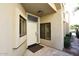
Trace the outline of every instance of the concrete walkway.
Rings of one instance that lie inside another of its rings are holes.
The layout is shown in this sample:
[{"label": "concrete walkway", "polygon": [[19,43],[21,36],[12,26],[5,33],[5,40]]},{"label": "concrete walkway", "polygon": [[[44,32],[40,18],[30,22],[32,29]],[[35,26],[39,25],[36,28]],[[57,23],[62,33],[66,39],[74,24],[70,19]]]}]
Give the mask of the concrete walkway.
[{"label": "concrete walkway", "polygon": [[79,56],[79,39],[75,37],[77,36],[73,35],[71,41],[71,47],[68,49],[64,49],[65,51],[76,56]]},{"label": "concrete walkway", "polygon": [[27,50],[24,56],[72,56],[72,55],[67,53],[63,51],[58,50],[47,46],[43,45],[45,47],[43,48],[38,51],[34,53],[27,49]]}]

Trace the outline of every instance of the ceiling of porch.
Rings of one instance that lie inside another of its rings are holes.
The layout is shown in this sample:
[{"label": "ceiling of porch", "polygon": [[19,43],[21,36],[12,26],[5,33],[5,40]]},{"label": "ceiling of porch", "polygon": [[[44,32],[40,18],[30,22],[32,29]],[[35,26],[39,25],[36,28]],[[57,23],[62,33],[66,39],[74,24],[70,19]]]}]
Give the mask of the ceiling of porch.
[{"label": "ceiling of porch", "polygon": [[23,6],[27,13],[28,12],[34,14],[41,17],[42,16],[48,15],[49,14],[57,12],[47,3],[22,3],[21,5]]}]

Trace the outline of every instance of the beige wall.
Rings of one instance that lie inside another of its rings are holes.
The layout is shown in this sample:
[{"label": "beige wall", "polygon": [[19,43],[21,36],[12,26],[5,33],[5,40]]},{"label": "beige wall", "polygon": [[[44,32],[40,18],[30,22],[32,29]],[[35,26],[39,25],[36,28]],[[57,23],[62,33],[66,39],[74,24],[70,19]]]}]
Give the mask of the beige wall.
[{"label": "beige wall", "polygon": [[[10,4],[6,3],[8,4],[4,3],[6,4],[0,4],[0,21],[1,19],[0,24],[0,55],[23,55],[25,50],[26,50],[26,36],[25,36],[21,38],[19,36],[18,24],[19,25],[18,21],[19,19],[18,20],[18,15],[21,14],[24,16],[25,16],[25,11],[20,4]],[[18,47],[20,44],[21,46],[19,48],[15,49],[12,49]]]},{"label": "beige wall", "polygon": [[63,15],[64,16],[63,19],[63,28],[64,36],[69,33],[69,12],[64,10]]},{"label": "beige wall", "polygon": [[63,30],[64,36],[69,33],[69,23],[65,21],[63,21]]},{"label": "beige wall", "polygon": [[62,12],[61,11],[63,10],[58,10],[55,14],[51,14],[40,18],[42,20],[39,22],[44,23],[50,22],[51,24],[51,41],[49,40],[50,41],[42,39],[41,38],[41,43],[55,48],[58,49],[62,50],[63,48],[64,43],[63,45],[64,42],[63,37],[63,25]]}]

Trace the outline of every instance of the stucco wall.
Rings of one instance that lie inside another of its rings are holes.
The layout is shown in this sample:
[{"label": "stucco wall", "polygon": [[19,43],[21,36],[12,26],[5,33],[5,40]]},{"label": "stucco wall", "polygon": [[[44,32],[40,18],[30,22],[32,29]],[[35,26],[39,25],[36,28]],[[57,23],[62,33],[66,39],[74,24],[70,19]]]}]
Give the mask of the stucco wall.
[{"label": "stucco wall", "polygon": [[50,41],[42,39],[41,38],[41,43],[55,48],[58,49],[62,50],[63,48],[64,43],[63,45],[64,41],[63,40],[63,23],[62,14],[62,10],[58,10],[55,14],[51,14],[40,18],[41,20],[40,21],[41,23],[45,23],[50,22],[51,24],[51,40]]},{"label": "stucco wall", "polygon": [[69,23],[65,21],[63,21],[63,30],[64,36],[69,33]]},{"label": "stucco wall", "polygon": [[[12,4],[4,3],[6,4],[0,4],[0,21],[1,19],[0,24],[0,55],[23,55],[25,50],[26,50],[26,38],[20,38],[18,37],[19,33],[18,34],[19,31],[17,27],[18,27],[18,21],[17,23],[18,19],[18,16],[16,15],[21,14],[19,13],[22,12],[22,13],[25,17],[25,11],[20,4],[14,4],[10,3]],[[17,46],[21,44],[22,43],[23,43],[19,48],[15,49],[12,48],[17,47],[19,47]],[[17,12],[19,9],[20,12]]]},{"label": "stucco wall", "polygon": [[63,19],[63,28],[64,36],[69,33],[69,19],[70,15],[69,12],[64,10],[63,15],[64,16]]}]

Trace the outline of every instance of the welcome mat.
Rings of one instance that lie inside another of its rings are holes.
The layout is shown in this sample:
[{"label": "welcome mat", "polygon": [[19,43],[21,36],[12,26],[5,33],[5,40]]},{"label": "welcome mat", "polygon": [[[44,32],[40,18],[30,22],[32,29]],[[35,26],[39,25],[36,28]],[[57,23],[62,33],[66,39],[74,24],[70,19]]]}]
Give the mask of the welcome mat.
[{"label": "welcome mat", "polygon": [[38,44],[34,44],[28,47],[28,49],[34,53],[43,48],[44,46]]}]

